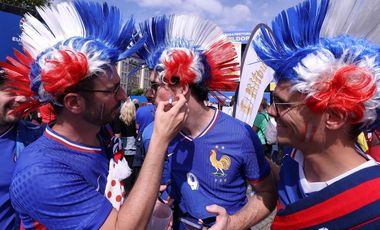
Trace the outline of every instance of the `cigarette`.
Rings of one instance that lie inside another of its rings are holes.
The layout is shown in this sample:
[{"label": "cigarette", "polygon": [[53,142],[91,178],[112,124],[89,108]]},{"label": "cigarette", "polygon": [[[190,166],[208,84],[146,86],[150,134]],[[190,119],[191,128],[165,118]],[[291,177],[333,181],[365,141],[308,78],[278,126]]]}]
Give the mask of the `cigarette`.
[{"label": "cigarette", "polygon": [[169,99],[169,104],[172,105],[173,100],[171,96]]}]

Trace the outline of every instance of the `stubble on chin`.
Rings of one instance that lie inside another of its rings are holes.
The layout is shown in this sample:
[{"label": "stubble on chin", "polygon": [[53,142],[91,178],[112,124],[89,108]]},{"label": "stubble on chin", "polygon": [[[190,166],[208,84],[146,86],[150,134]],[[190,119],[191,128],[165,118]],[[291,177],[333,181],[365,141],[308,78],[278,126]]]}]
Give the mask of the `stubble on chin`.
[{"label": "stubble on chin", "polygon": [[20,119],[15,116],[9,116],[5,117],[1,117],[0,120],[0,126],[3,126],[13,124],[19,121],[19,120]]}]

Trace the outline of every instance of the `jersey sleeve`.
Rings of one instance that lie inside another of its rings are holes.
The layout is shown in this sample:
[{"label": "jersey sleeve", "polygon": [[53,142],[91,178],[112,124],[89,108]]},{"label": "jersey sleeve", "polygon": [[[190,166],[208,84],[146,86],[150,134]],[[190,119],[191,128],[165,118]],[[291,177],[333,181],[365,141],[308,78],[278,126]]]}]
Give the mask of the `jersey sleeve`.
[{"label": "jersey sleeve", "polygon": [[263,152],[262,146],[260,141],[257,135],[252,128],[245,124],[246,135],[243,137],[247,140],[242,140],[241,151],[244,157],[244,171],[245,175],[250,182],[257,182],[266,177],[270,172],[270,168],[269,164],[265,158]]},{"label": "jersey sleeve", "polygon": [[25,229],[33,228],[33,221],[37,221],[48,229],[99,229],[107,218],[112,209],[111,203],[81,176],[72,169],[63,164],[45,162],[42,164],[36,164],[28,166],[19,171],[14,175],[10,190],[10,195],[12,200],[12,204],[20,215]]}]

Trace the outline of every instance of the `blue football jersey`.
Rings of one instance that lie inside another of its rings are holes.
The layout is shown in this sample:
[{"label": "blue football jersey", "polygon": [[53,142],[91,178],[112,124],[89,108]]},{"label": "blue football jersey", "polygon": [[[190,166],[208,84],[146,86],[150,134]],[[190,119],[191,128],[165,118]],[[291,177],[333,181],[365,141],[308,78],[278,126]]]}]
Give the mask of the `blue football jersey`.
[{"label": "blue football jersey", "polygon": [[13,180],[10,189],[12,204],[20,215],[22,222],[24,228],[34,228],[36,220],[41,224],[49,229],[98,229],[105,221],[112,209],[112,205],[103,194],[104,193],[108,171],[109,160],[106,155],[106,150],[102,148],[82,145],[71,141],[51,130],[48,126],[43,136],[27,147],[24,150],[17,162]]},{"label": "blue football jersey", "polygon": [[14,229],[17,225],[16,221],[17,221],[16,214],[11,204],[11,201],[9,195],[9,187],[11,183],[12,176],[16,163],[15,164],[16,142],[16,131],[17,131],[15,126],[10,126],[0,137],[0,160],[1,164],[0,169],[0,226],[1,229]]},{"label": "blue football jersey", "polygon": [[[246,203],[246,195],[247,181],[258,181],[270,174],[270,167],[263,155],[260,141],[255,133],[250,126],[215,109],[214,115],[211,121],[201,134],[194,138],[188,136],[182,132],[178,134],[168,147],[168,160],[165,165],[164,176],[169,175],[171,183],[170,188],[171,195],[178,203],[182,212],[192,216],[197,219],[209,217],[213,215],[209,213],[205,210],[206,205],[217,204],[224,207],[231,214],[235,213],[243,207]],[[144,142],[146,145],[148,139],[149,129],[153,128],[152,123],[144,132]]]}]

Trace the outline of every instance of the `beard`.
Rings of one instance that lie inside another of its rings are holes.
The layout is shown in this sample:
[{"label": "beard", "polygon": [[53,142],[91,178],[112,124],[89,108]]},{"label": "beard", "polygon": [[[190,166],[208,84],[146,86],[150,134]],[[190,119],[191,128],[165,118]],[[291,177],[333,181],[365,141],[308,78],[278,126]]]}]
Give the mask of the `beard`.
[{"label": "beard", "polygon": [[90,123],[101,126],[103,126],[111,122],[112,122],[115,117],[117,109],[119,108],[121,103],[119,102],[115,107],[111,109],[107,108],[107,107],[104,103],[96,107],[90,109],[86,111],[84,115],[84,119]]},{"label": "beard", "polygon": [[21,116],[13,112],[13,106],[11,105],[5,105],[2,111],[0,111],[0,126],[3,126],[15,123],[19,121],[20,117]]},{"label": "beard", "polygon": [[0,115],[0,126],[3,126],[11,124],[16,123],[19,119],[16,115],[12,114],[10,115]]}]

